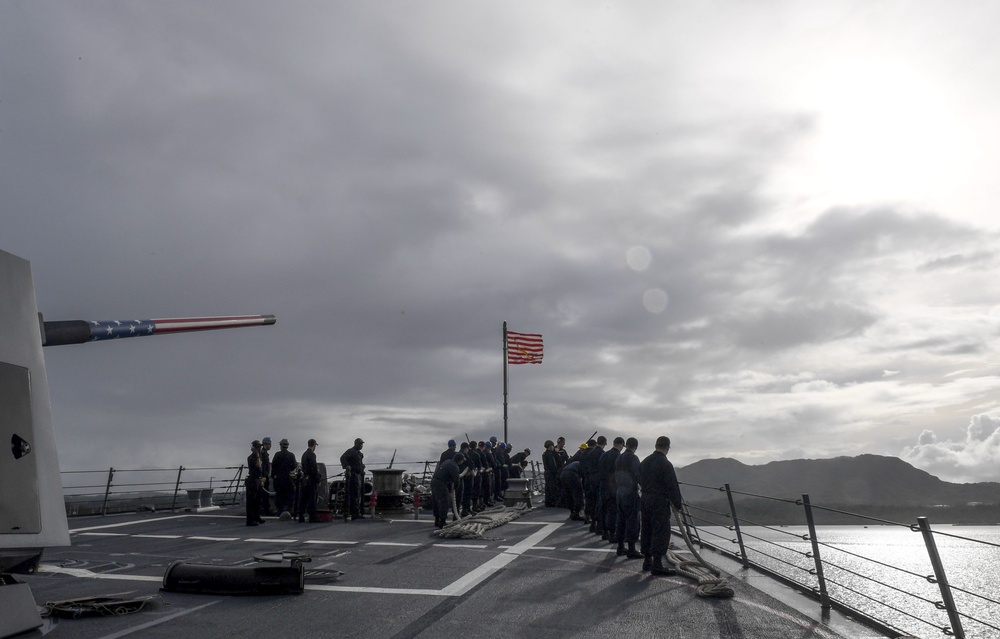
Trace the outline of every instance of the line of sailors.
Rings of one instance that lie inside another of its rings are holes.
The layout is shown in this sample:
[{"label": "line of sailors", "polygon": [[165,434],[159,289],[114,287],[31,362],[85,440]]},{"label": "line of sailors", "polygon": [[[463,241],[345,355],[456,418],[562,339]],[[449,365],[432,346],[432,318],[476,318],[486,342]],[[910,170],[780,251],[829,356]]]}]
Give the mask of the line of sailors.
[{"label": "line of sailors", "polygon": [[545,506],[569,508],[570,520],[586,522],[591,532],[612,544],[617,544],[617,556],[644,560],[642,569],[661,575],[675,574],[675,570],[663,565],[663,559],[668,550],[670,537],[670,507],[682,508],[682,499],[674,468],[666,456],[670,446],[670,438],[663,436],[657,438],[654,452],[641,461],[635,453],[638,447],[637,439],[616,437],[611,448],[606,450],[607,438],[602,436],[584,443],[571,457],[565,449],[565,439],[560,436],[556,442],[546,441],[542,458],[545,480]]},{"label": "line of sailors", "polygon": [[[309,439],[299,462],[289,449],[289,440],[281,439],[279,443],[280,449],[271,461],[269,452],[272,446],[270,437],[251,441],[251,454],[247,457],[246,496],[246,526],[256,526],[264,523],[262,516],[289,512],[301,522],[318,523],[316,503],[318,489],[322,480],[315,452],[318,446],[316,439]],[[356,438],[352,447],[346,450],[340,459],[345,474],[346,514],[351,520],[364,519],[362,507],[363,483],[365,467],[362,450],[364,442],[361,438]],[[275,512],[270,511],[270,501],[272,480]]]},{"label": "line of sailors", "polygon": [[441,455],[431,481],[431,493],[436,528],[442,528],[445,524],[449,510],[450,492],[454,493],[456,509],[460,509],[460,517],[467,517],[503,501],[509,478],[522,478],[527,462],[527,457],[531,454],[528,448],[512,455],[512,444],[497,441],[495,436],[487,440],[476,442],[472,441],[462,442],[460,446],[453,440],[449,440],[448,447]]}]

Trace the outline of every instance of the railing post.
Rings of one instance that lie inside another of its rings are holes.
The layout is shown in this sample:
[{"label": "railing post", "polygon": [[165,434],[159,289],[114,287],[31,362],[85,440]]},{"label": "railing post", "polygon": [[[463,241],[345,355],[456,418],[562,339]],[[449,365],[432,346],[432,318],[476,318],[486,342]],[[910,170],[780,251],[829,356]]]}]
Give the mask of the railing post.
[{"label": "railing post", "polygon": [[820,594],[821,607],[824,609],[830,609],[831,605],[826,586],[814,520],[809,497],[809,494],[803,494],[802,499],[809,531],[809,537],[811,542],[813,555]]},{"label": "railing post", "polygon": [[101,512],[102,517],[107,515],[107,506],[109,498],[110,491],[112,487],[112,483],[115,470],[112,466],[109,470],[108,476],[106,484],[106,489],[102,505]]},{"label": "railing post", "polygon": [[177,495],[179,490],[179,486],[181,482],[181,477],[184,467],[180,466],[178,471],[177,478],[175,485],[175,488],[173,496],[171,510],[172,512],[176,510],[176,505]]},{"label": "railing post", "polygon": [[743,569],[749,569],[749,562],[741,532],[738,518],[736,512],[735,504],[730,486],[727,482],[724,486],[729,503],[731,516],[733,521],[742,560]]},{"label": "railing post", "polygon": [[688,536],[694,543],[700,544],[698,546],[705,547],[702,541],[698,530],[694,523],[694,518],[691,514],[688,502],[682,501],[682,507],[678,511],[682,520],[678,522],[678,531],[682,524]]},{"label": "railing post", "polygon": [[236,505],[239,494],[239,488],[242,482],[242,474],[245,466],[241,464],[236,475],[235,474],[234,479],[230,484],[229,490],[232,492],[232,505]]},{"label": "railing post", "polygon": [[934,572],[934,577],[939,586],[942,596],[944,606],[947,611],[951,626],[951,634],[961,639],[965,638],[964,630],[962,626],[960,616],[951,593],[950,586],[947,579],[943,565],[939,556],[930,526],[926,517],[918,517],[917,522],[925,543]]}]

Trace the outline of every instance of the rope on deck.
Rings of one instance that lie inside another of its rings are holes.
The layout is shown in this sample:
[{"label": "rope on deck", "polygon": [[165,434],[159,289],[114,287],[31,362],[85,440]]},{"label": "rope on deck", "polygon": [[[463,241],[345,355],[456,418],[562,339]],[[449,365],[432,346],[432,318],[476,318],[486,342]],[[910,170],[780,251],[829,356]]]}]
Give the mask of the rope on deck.
[{"label": "rope on deck", "polygon": [[670,562],[675,565],[679,573],[698,582],[697,595],[704,597],[729,598],[735,597],[735,591],[721,575],[719,570],[705,561],[696,550],[687,530],[684,518],[671,503],[672,510],[688,549],[695,559],[687,559],[669,550],[667,555]]},{"label": "rope on deck", "polygon": [[523,503],[508,507],[503,505],[495,506],[453,522],[446,524],[444,528],[435,530],[433,534],[441,538],[476,539],[481,539],[486,531],[497,527],[519,518],[531,510],[530,505]]}]

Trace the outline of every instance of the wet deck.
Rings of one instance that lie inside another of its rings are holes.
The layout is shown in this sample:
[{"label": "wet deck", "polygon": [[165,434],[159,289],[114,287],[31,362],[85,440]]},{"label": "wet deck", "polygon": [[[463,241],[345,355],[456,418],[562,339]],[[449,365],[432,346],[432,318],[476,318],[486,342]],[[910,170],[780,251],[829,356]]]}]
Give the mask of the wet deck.
[{"label": "wet deck", "polygon": [[[22,635],[103,639],[130,636],[184,638],[239,636],[350,637],[408,638],[423,637],[568,637],[785,638],[854,639],[884,636],[838,616],[821,620],[819,605],[712,552],[705,557],[722,570],[736,593],[734,599],[699,598],[694,583],[682,576],[656,577],[640,571],[641,562],[616,556],[614,548],[590,533],[581,523],[567,521],[564,510],[536,508],[521,519],[490,531],[483,540],[442,540],[432,535],[431,517],[384,516],[349,523],[303,524],[270,518],[263,526],[248,528],[238,508],[191,514],[148,514],[71,520],[72,547],[47,550],[40,573],[26,577],[37,603],[104,594],[158,595],[158,599],[140,612],[116,617],[47,620],[42,629]],[[165,569],[176,559],[230,565],[250,563],[255,554],[291,549],[313,556],[309,568],[344,571],[336,583],[308,581],[301,595],[235,596],[160,592]]]}]

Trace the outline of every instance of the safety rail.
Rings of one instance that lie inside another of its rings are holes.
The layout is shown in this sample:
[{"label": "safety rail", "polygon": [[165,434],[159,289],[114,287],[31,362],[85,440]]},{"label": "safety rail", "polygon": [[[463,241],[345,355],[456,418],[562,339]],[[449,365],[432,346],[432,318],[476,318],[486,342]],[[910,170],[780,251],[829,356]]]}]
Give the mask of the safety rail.
[{"label": "safety rail", "polygon": [[[946,636],[965,638],[1000,636],[1000,588],[992,577],[995,572],[958,549],[1000,547],[994,542],[933,530],[926,517],[917,517],[916,523],[902,523],[810,503],[808,493],[795,500],[733,490],[728,483],[721,487],[682,483],[685,498],[683,522],[695,543],[737,560],[746,568],[752,568],[805,593],[819,602],[824,615],[831,608],[855,617],[889,636],[911,633],[922,637],[928,626]],[[741,507],[750,512],[764,501],[782,505],[787,519],[788,509],[798,510],[801,523],[791,526],[760,523],[738,514]],[[817,533],[816,514],[842,522],[849,518],[873,537],[872,556],[863,554],[857,535],[838,534],[839,526],[823,526],[824,539]],[[915,552],[921,544],[906,539],[906,532],[920,532],[925,553]],[[701,490],[725,493],[725,500],[702,497]],[[950,580],[956,573],[967,582],[957,586]],[[947,541],[946,553],[940,552],[936,538]],[[873,541],[880,536],[892,539],[892,545]],[[950,561],[950,575],[946,574],[943,553]]]},{"label": "safety rail", "polygon": [[[188,468],[182,466],[173,468],[143,469],[119,469],[112,467],[106,470],[90,471],[61,471],[66,512],[68,516],[101,515],[142,510],[176,510],[197,503],[198,507],[213,505],[233,505],[239,500],[245,466]],[[100,477],[100,483],[91,478]]]},{"label": "safety rail", "polygon": [[[68,516],[105,515],[143,510],[169,510],[188,509],[192,507],[235,505],[242,502],[245,465],[235,466],[190,468],[182,466],[172,468],[140,469],[74,470],[61,472],[66,512]],[[418,485],[428,487],[438,460],[393,461],[368,461],[368,469],[387,468],[404,468],[404,491]],[[327,463],[327,479],[332,481],[343,476],[343,472],[335,473],[339,468],[339,462],[335,464]],[[530,463],[526,475],[537,483],[540,476],[537,463]]]}]

